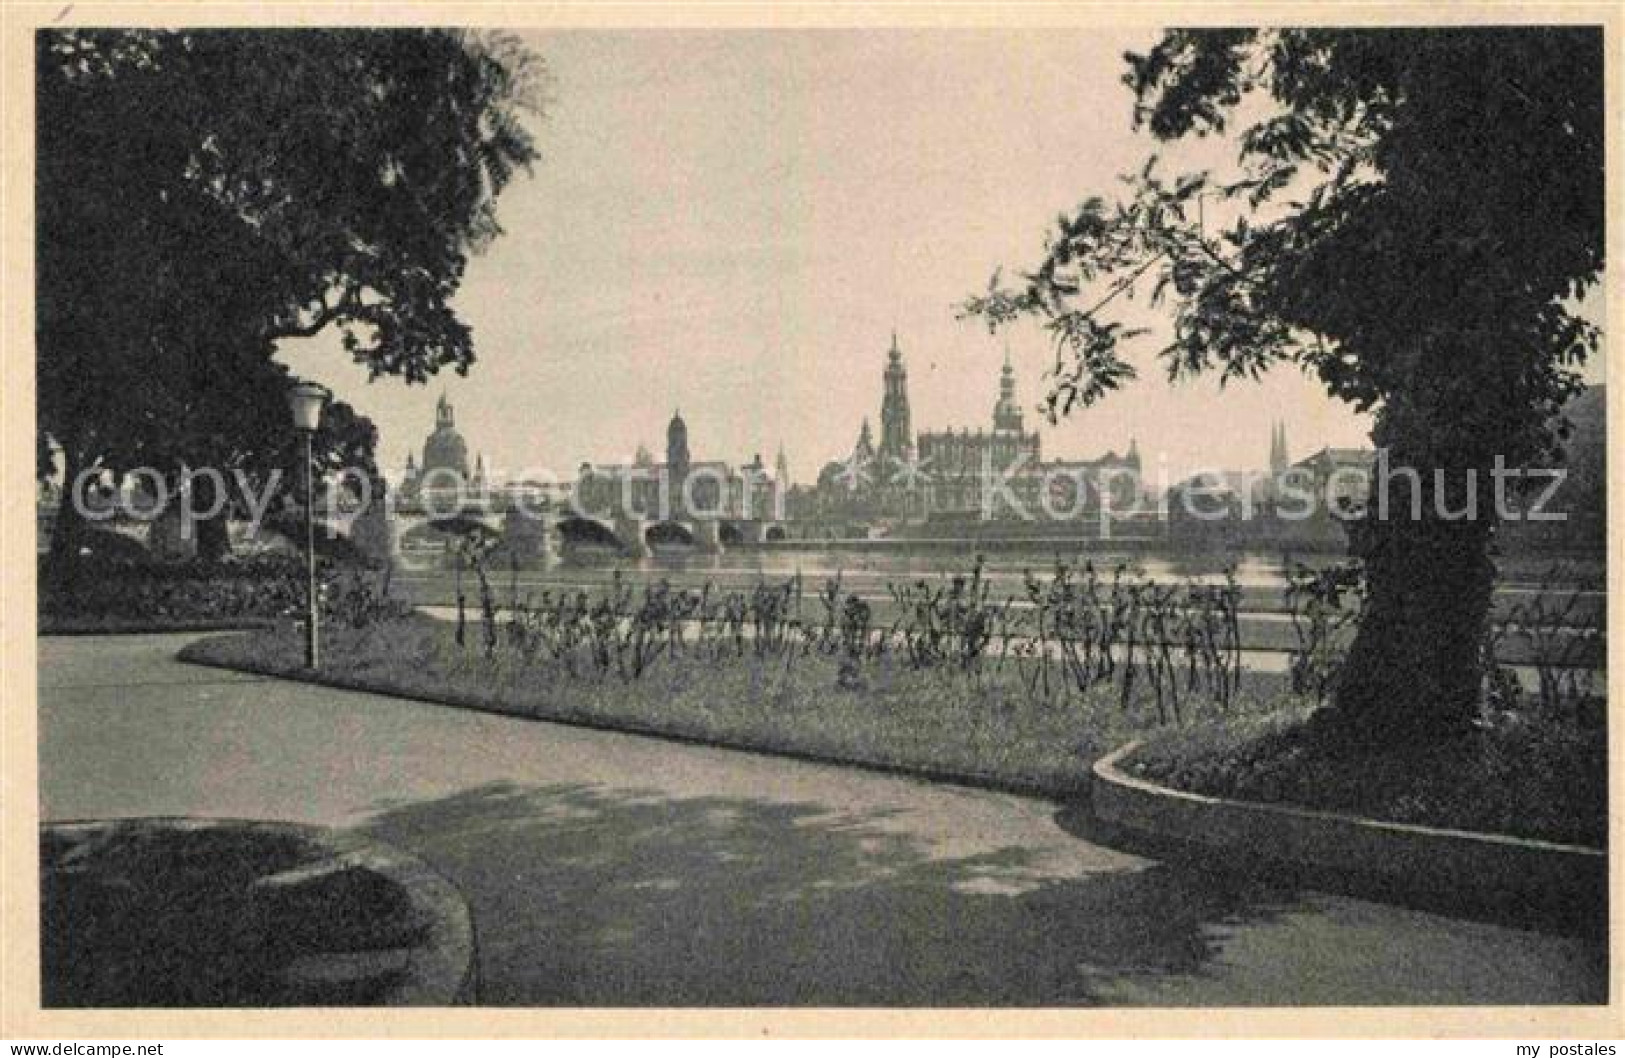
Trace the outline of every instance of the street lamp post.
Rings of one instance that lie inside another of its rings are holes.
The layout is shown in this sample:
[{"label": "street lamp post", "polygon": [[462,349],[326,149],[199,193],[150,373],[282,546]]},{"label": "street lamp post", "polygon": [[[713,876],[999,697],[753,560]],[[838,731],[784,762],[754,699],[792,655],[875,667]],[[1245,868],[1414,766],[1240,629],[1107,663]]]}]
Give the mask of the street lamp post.
[{"label": "street lamp post", "polygon": [[308,578],[307,594],[306,667],[313,670],[319,666],[319,605],[317,559],[315,546],[313,437],[320,424],[322,410],[330,396],[328,390],[316,383],[300,382],[289,390],[289,403],[295,429],[303,435],[304,455],[305,510]]}]

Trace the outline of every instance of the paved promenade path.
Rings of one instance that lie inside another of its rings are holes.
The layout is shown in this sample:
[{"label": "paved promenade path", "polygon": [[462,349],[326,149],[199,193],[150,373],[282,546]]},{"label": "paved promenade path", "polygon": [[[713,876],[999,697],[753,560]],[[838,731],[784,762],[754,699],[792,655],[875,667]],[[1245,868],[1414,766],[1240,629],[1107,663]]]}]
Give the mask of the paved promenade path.
[{"label": "paved promenade path", "polygon": [[191,667],[172,660],[189,636],[51,638],[40,641],[41,798],[45,819],[190,814],[315,822],[360,830],[420,855],[467,894],[479,938],[482,1003],[537,1005],[953,1004],[958,1005],[1500,1004],[1602,1001],[1606,984],[1601,950],[1583,941],[1421,913],[1322,893],[1270,890],[1189,872],[1088,842],[1056,804],[745,754],[512,719]]}]

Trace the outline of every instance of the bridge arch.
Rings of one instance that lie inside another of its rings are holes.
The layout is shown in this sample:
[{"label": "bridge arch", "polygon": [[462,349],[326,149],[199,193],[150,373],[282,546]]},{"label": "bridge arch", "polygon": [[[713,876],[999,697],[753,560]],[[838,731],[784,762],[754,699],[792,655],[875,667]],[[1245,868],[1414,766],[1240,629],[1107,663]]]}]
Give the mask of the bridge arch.
[{"label": "bridge arch", "polygon": [[495,519],[488,515],[460,514],[444,518],[411,517],[399,520],[399,544],[403,547],[439,547],[460,536],[473,532],[483,536],[496,537],[501,535],[499,524],[492,524]]},{"label": "bridge arch", "polygon": [[649,526],[644,533],[644,542],[651,546],[663,545],[665,546],[680,545],[694,546],[697,542],[696,537],[689,527],[681,523],[673,521],[662,521]]},{"label": "bridge arch", "polygon": [[561,543],[568,546],[596,546],[622,548],[626,545],[615,532],[597,520],[578,516],[571,516],[559,520],[556,529]]},{"label": "bridge arch", "polygon": [[399,545],[404,548],[439,546],[445,543],[447,539],[446,535],[438,531],[426,520],[414,520],[401,531],[399,538]]}]

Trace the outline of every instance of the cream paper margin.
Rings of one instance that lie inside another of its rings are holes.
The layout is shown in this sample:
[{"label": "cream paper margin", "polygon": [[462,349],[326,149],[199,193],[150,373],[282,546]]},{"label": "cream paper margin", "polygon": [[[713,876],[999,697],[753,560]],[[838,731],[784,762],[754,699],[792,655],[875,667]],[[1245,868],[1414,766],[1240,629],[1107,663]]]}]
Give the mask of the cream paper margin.
[{"label": "cream paper margin", "polygon": [[[1621,222],[1621,38],[1625,2],[1408,4],[1400,3],[941,3],[937,4],[591,3],[74,3],[63,1],[0,7],[0,105],[4,134],[0,179],[0,605],[0,1039],[705,1037],[1116,1038],[1286,1037],[1596,1039],[1623,1036],[1619,864],[1612,866],[1611,982],[1607,1007],[1235,1008],[1166,1010],[732,1009],[138,1010],[42,1011],[39,1007],[35,597],[33,275],[33,30],[48,26],[159,26],[472,25],[515,28],[1085,28],[1112,25],[1160,26],[1329,24],[1359,26],[1591,23],[1606,27],[1608,259],[1625,258]],[[1625,629],[1625,592],[1621,591],[1623,481],[1617,425],[1625,420],[1625,373],[1618,371],[1625,344],[1613,339],[1609,350],[1609,627]],[[1611,719],[1610,760],[1625,761],[1625,731],[1619,715],[1625,635],[1609,642]],[[1611,845],[1621,848],[1622,782],[1611,783]],[[1617,295],[1607,302],[1608,335],[1618,335],[1623,308]]]}]

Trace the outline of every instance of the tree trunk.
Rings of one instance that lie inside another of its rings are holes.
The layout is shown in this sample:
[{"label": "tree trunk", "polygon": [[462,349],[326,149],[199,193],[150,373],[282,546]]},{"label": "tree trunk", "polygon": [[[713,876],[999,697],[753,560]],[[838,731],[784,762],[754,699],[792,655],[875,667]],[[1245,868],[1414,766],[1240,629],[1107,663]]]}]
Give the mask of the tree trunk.
[{"label": "tree trunk", "polygon": [[47,561],[49,575],[59,583],[71,582],[79,565],[79,553],[86,523],[77,504],[73,489],[76,478],[83,466],[70,447],[64,446],[63,463],[63,486],[52,530]]},{"label": "tree trunk", "polygon": [[[207,518],[200,518],[196,525],[197,537],[197,557],[203,562],[217,562],[231,554],[231,546],[229,534],[229,503],[220,514]],[[194,509],[202,511],[212,510],[216,504],[215,487],[212,479],[204,475],[194,478],[193,486],[198,492],[193,498]]]},{"label": "tree trunk", "polygon": [[1334,707],[1326,718],[1343,737],[1362,744],[1390,746],[1468,733],[1478,712],[1483,686],[1483,656],[1496,572],[1490,553],[1498,514],[1488,473],[1491,458],[1460,425],[1467,414],[1440,398],[1442,387],[1418,401],[1393,401],[1380,413],[1373,437],[1380,452],[1364,517],[1351,524],[1351,549],[1364,565],[1367,595],[1357,634],[1334,688]]},{"label": "tree trunk", "polygon": [[1485,521],[1401,520],[1362,522],[1355,531],[1357,552],[1365,564],[1367,596],[1359,627],[1334,691],[1335,719],[1342,734],[1366,745],[1388,745],[1447,738],[1467,732],[1478,710],[1483,683],[1481,651],[1488,625],[1495,573],[1488,551],[1492,530]]},{"label": "tree trunk", "polygon": [[214,517],[202,520],[197,524],[198,540],[198,558],[205,562],[217,562],[231,555],[228,520],[226,515],[222,514]]}]

